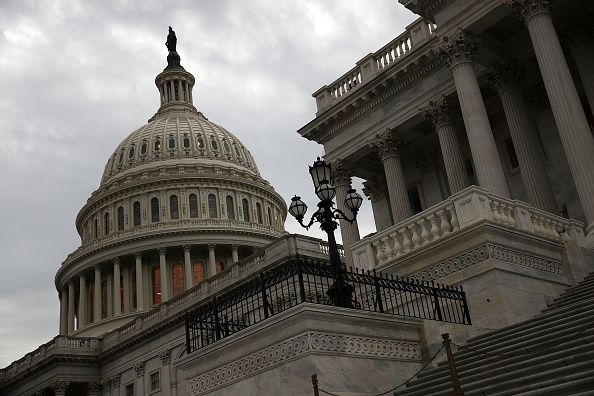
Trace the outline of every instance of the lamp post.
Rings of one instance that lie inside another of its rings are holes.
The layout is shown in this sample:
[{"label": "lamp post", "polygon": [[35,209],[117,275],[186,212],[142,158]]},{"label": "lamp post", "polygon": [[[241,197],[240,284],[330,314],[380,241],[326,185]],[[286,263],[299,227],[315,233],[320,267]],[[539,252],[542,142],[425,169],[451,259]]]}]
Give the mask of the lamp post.
[{"label": "lamp post", "polygon": [[319,158],[309,168],[309,172],[312,178],[316,194],[320,201],[317,205],[318,209],[312,215],[308,224],[302,223],[308,206],[298,196],[294,196],[289,207],[289,212],[299,223],[303,228],[308,229],[316,222],[320,224],[320,228],[328,234],[329,255],[330,263],[334,271],[335,282],[326,293],[334,305],[342,307],[353,307],[351,296],[354,288],[345,282],[342,275],[342,266],[334,234],[338,226],[337,220],[342,219],[349,222],[353,222],[363,201],[362,197],[353,189],[348,189],[344,204],[353,213],[351,218],[338,208],[334,208],[333,199],[337,193],[330,183],[331,171],[331,166]]}]

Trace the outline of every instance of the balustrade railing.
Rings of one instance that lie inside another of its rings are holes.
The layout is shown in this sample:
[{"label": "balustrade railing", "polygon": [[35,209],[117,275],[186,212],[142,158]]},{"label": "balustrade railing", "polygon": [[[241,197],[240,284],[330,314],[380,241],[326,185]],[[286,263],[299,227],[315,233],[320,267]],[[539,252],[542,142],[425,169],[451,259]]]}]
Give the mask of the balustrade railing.
[{"label": "balustrade railing", "polygon": [[197,307],[186,313],[186,332],[187,352],[190,353],[260,322],[268,318],[304,302],[327,305],[333,305],[330,296],[335,280],[339,278],[346,282],[345,288],[350,291],[352,308],[430,320],[436,320],[464,324],[471,324],[465,294],[461,287],[457,288],[409,280],[375,272],[332,267],[326,259],[301,258],[297,256],[266,272],[260,272],[258,276],[202,303]]},{"label": "balustrade railing", "polygon": [[568,219],[535,208],[523,202],[498,196],[476,186],[472,186],[460,192],[412,217],[389,228],[353,244],[351,248],[354,264],[361,268],[380,267],[400,259],[434,242],[445,238],[479,222],[490,223],[557,242],[573,241],[580,246],[584,245],[583,223]]},{"label": "balustrade railing", "polygon": [[403,33],[391,41],[379,50],[365,57],[358,62],[356,66],[328,85],[321,88],[313,94],[317,104],[318,111],[326,109],[350,94],[354,90],[369,81],[379,73],[395,64],[401,59],[407,55],[426,40],[434,35],[436,25],[426,21],[421,18],[409,25]]}]

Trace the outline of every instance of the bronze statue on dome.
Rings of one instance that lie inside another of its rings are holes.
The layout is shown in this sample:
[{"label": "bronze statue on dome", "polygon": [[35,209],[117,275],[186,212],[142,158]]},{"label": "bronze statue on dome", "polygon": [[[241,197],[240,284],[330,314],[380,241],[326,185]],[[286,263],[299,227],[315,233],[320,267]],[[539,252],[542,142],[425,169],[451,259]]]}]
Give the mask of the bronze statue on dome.
[{"label": "bronze statue on dome", "polygon": [[176,48],[177,40],[176,35],[173,29],[169,25],[169,30],[166,43],[165,44],[169,51],[170,52],[176,52]]}]

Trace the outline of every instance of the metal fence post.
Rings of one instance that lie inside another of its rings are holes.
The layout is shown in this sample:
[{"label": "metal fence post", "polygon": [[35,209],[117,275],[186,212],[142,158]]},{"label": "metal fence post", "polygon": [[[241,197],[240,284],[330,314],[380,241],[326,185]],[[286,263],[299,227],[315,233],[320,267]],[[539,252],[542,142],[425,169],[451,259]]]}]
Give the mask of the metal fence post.
[{"label": "metal fence post", "polygon": [[188,312],[186,309],[185,314],[186,342],[186,353],[189,354],[192,352],[190,345],[190,336],[189,321]]},{"label": "metal fence post", "polygon": [[318,374],[313,374],[311,377],[313,387],[314,395],[315,396],[319,396],[318,380],[317,375]]},{"label": "metal fence post", "polygon": [[453,356],[451,349],[451,341],[448,333],[444,333],[442,336],[445,347],[448,360],[449,372],[451,377],[453,390],[452,396],[465,396],[461,388],[460,379],[457,372],[454,361]]},{"label": "metal fence post", "polygon": [[435,308],[437,315],[438,320],[443,321],[442,313],[441,310],[439,302],[439,298],[438,296],[437,289],[435,286],[434,281],[432,281],[432,285],[431,287],[434,300]]},{"label": "metal fence post", "polygon": [[376,273],[376,269],[374,267],[373,269],[373,273],[375,288],[376,299],[378,306],[379,312],[384,313],[383,301],[382,301],[379,281]]},{"label": "metal fence post", "polygon": [[304,283],[303,277],[303,273],[298,253],[296,256],[297,271],[299,287],[300,288],[301,302],[306,302],[306,297]]},{"label": "metal fence post", "polygon": [[468,305],[465,292],[464,291],[462,285],[460,285],[460,291],[462,295],[463,306],[464,316],[466,318],[467,322],[468,325],[472,325],[471,320],[469,312]]},{"label": "metal fence post", "polygon": [[265,284],[264,273],[262,272],[259,277],[261,286],[261,297],[263,301],[264,313],[264,317],[267,318],[269,317],[269,310],[272,311],[269,306],[269,304],[265,287]]},{"label": "metal fence post", "polygon": [[218,310],[217,297],[215,296],[213,300],[214,309],[214,313],[215,331],[215,336],[216,340],[220,340],[221,338],[221,329],[219,317],[218,312],[219,314]]}]

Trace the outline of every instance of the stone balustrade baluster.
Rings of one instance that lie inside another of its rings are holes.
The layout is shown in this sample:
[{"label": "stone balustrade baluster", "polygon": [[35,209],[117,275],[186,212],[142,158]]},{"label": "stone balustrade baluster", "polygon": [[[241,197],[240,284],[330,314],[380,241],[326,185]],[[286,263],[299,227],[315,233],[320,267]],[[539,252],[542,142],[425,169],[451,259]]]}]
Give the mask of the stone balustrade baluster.
[{"label": "stone balustrade baluster", "polygon": [[450,232],[451,225],[448,220],[448,211],[444,209],[442,209],[437,212],[437,216],[439,216],[441,224],[440,225],[441,235],[443,236],[448,235],[451,231]]},{"label": "stone balustrade baluster", "polygon": [[456,212],[456,210],[454,206],[452,206],[448,208],[449,211],[451,216],[450,225],[451,223],[452,232],[458,231],[460,228],[458,218]]},{"label": "stone balustrade baluster", "polygon": [[431,240],[430,235],[429,229],[427,227],[427,221],[426,219],[422,219],[416,222],[416,223],[421,231],[420,236],[421,240],[421,244],[425,244],[429,242]]},{"label": "stone balustrade baluster", "polygon": [[438,218],[435,214],[431,214],[427,217],[431,227],[430,228],[430,240],[438,239],[440,236],[440,229],[437,223]]},{"label": "stone balustrade baluster", "polygon": [[406,252],[410,251],[413,245],[412,244],[410,237],[410,235],[407,229],[402,229],[398,231],[402,236],[402,244],[404,252]]},{"label": "stone balustrade baluster", "polygon": [[412,247],[415,248],[419,246],[420,246],[421,239],[419,233],[415,224],[412,224],[408,226],[408,228],[411,232],[411,237]]},{"label": "stone balustrade baluster", "polygon": [[381,265],[385,262],[385,256],[383,251],[383,247],[381,241],[377,241],[373,243],[373,244],[376,254],[376,262]]},{"label": "stone balustrade baluster", "polygon": [[399,256],[402,252],[403,249],[400,241],[400,237],[398,232],[394,232],[396,233],[389,234],[393,242],[393,249],[394,255],[395,257]]},{"label": "stone balustrade baluster", "polygon": [[383,244],[385,258],[388,260],[394,257],[392,247],[391,249],[391,244],[388,236],[385,237],[381,239],[381,240]]}]

